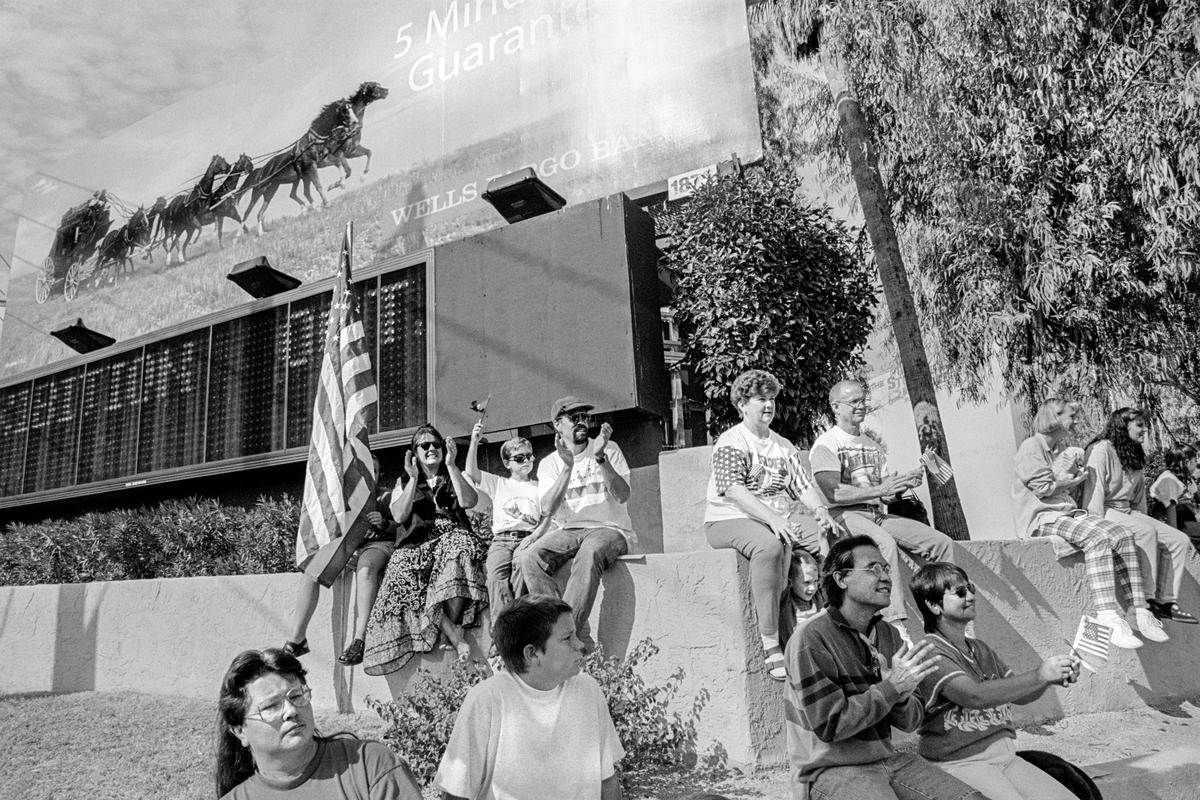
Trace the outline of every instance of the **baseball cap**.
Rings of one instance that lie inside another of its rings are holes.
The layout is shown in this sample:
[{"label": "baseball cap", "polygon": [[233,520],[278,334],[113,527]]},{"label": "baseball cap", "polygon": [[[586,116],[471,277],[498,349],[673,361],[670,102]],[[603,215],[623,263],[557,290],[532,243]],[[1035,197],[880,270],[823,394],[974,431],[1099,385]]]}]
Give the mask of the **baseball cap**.
[{"label": "baseball cap", "polygon": [[594,405],[583,401],[579,398],[575,396],[566,396],[557,400],[553,403],[550,418],[553,421],[566,414],[570,414],[579,411],[589,411],[593,409]]}]

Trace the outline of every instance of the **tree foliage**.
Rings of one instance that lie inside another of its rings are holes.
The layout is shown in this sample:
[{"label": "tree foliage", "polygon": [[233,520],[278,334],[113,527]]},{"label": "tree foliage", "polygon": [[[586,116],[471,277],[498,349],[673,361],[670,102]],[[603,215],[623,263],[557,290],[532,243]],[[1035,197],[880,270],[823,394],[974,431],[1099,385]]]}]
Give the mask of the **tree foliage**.
[{"label": "tree foliage", "polygon": [[[821,44],[843,59],[877,138],[893,203],[917,286],[919,309],[939,341],[944,376],[970,395],[983,396],[997,362],[1007,389],[1034,399],[1053,388],[1103,396],[1113,393],[1137,397],[1165,385],[1200,403],[1200,275],[1197,271],[1200,248],[1200,4],[1195,0],[937,0],[845,0],[822,3],[780,3],[766,34],[774,43],[759,56],[802,69],[805,46],[819,25]],[[840,143],[813,88],[788,94],[777,80],[766,122],[779,140],[780,123],[803,118],[810,146],[836,153]]]},{"label": "tree foliage", "polygon": [[734,376],[749,368],[768,369],[785,384],[776,409],[777,430],[788,438],[808,442],[826,408],[828,386],[852,372],[861,362],[860,351],[871,328],[876,299],[872,275],[842,224],[832,217],[827,208],[810,206],[802,197],[796,175],[788,168],[773,166],[715,180],[699,190],[685,206],[661,220],[660,230],[672,238],[666,259],[677,280],[675,306],[688,362],[700,375],[714,433],[727,428],[739,419],[727,395]]}]

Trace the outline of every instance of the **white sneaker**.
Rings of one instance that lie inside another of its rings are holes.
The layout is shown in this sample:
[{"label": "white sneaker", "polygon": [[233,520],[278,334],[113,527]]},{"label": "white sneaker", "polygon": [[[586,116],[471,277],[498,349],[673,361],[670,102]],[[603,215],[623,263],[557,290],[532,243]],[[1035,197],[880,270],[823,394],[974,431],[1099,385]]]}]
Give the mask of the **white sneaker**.
[{"label": "white sneaker", "polygon": [[914,647],[914,643],[906,628],[904,620],[893,620],[890,623],[897,632],[905,646],[910,650]]},{"label": "white sneaker", "polygon": [[1097,613],[1096,618],[1098,622],[1112,629],[1110,641],[1113,646],[1127,649],[1138,649],[1144,644],[1134,634],[1127,621],[1114,610],[1106,610]]},{"label": "white sneaker", "polygon": [[1138,630],[1145,639],[1155,642],[1167,642],[1170,637],[1164,630],[1161,623],[1148,608],[1136,608],[1135,614]]}]

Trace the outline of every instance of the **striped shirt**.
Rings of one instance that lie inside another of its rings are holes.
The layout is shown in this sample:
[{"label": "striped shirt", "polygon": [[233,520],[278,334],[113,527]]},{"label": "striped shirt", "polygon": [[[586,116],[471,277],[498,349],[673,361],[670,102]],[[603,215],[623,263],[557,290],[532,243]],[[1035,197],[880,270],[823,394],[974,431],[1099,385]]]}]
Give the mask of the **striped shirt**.
[{"label": "striped shirt", "polygon": [[789,639],[785,655],[788,674],[784,701],[785,721],[792,781],[812,782],[825,767],[874,763],[892,756],[891,727],[913,732],[921,722],[921,704],[911,695],[902,700],[892,685],[882,680],[882,667],[889,666],[901,643],[897,632],[876,614],[864,635],[848,624],[838,609],[828,608],[809,622],[800,634]]}]

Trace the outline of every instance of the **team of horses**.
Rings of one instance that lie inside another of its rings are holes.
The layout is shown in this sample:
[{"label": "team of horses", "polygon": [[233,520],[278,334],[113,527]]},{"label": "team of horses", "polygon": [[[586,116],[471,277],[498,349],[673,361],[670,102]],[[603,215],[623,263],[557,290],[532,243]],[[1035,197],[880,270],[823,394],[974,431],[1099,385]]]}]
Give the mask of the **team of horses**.
[{"label": "team of horses", "polygon": [[[261,158],[259,164],[244,153],[231,163],[219,155],[213,155],[207,168],[190,189],[170,197],[161,196],[148,208],[139,206],[122,226],[109,232],[95,244],[93,261],[71,258],[69,265],[54,263],[46,286],[64,278],[68,269],[75,274],[65,282],[72,290],[82,278],[111,271],[112,280],[121,272],[134,269],[133,256],[140,251],[148,261],[157,245],[166,251],[166,263],[187,261],[187,247],[195,243],[206,225],[216,226],[218,249],[223,247],[224,220],[230,220],[244,232],[249,232],[249,221],[256,208],[256,233],[264,234],[264,217],[279,188],[290,185],[290,196],[304,211],[315,207],[312,191],[314,187],[323,207],[328,201],[319,174],[320,168],[335,167],[343,171],[331,188],[340,187],[351,175],[350,160],[366,158],[363,175],[370,171],[371,151],[361,143],[364,114],[369,104],[388,97],[388,89],[373,81],[362,83],[352,95],[324,105],[305,133],[289,146]],[[60,251],[59,240],[74,234],[63,229],[71,211],[64,215],[48,265]],[[248,194],[249,202],[239,211],[241,202]],[[43,293],[39,284],[39,302]]]}]

